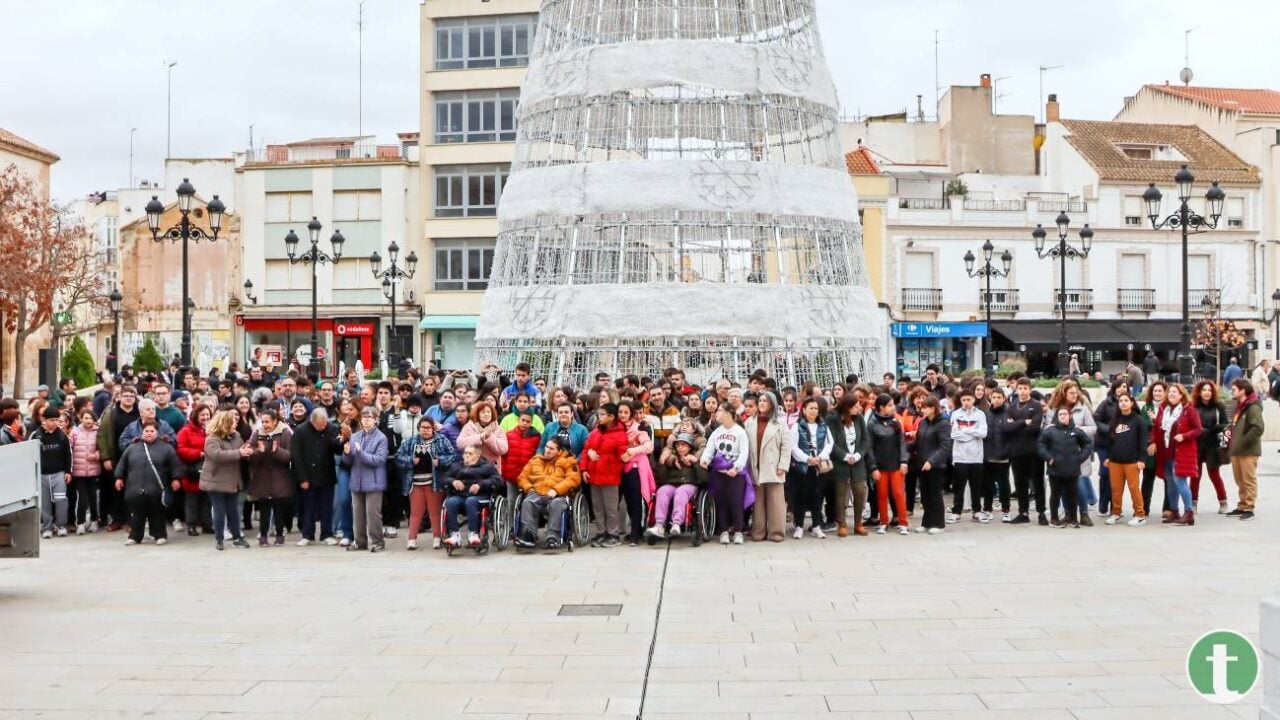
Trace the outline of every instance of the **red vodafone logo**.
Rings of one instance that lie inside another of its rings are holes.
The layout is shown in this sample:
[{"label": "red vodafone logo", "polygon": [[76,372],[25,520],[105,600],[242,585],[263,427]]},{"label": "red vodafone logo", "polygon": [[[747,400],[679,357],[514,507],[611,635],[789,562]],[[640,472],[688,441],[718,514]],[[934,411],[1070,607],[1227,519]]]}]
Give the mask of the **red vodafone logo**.
[{"label": "red vodafone logo", "polygon": [[374,334],[374,329],[372,325],[367,323],[337,323],[334,327],[335,334],[339,336],[370,336]]}]

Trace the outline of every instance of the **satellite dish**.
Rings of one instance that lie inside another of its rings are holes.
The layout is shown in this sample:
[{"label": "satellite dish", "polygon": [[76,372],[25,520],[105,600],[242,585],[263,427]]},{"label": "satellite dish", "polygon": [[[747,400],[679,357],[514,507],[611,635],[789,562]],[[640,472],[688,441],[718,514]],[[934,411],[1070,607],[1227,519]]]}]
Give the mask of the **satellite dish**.
[{"label": "satellite dish", "polygon": [[1186,67],[1181,70],[1179,78],[1185,85],[1189,86],[1194,77],[1194,73],[1190,67]]}]

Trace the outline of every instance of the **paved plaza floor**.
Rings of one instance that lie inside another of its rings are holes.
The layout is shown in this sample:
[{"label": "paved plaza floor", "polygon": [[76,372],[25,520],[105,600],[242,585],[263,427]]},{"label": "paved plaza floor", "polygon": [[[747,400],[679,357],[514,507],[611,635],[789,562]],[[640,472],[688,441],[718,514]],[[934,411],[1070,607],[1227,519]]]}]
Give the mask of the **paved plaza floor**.
[{"label": "paved plaza floor", "polygon": [[[676,718],[707,720],[956,720],[961,719],[1166,720],[1258,717],[1262,683],[1246,701],[1231,707],[1212,706],[1190,691],[1183,668],[1189,645],[1206,630],[1231,627],[1257,638],[1259,601],[1280,588],[1276,559],[1280,552],[1280,456],[1272,445],[1265,456],[1259,519],[1247,524],[1206,512],[1194,528],[1105,526],[1072,530],[962,523],[938,537],[892,535],[692,549],[684,541],[665,546],[518,556],[511,550],[486,557],[403,550],[403,534],[385,554],[349,553],[322,546],[214,550],[208,538],[177,537],[168,547],[124,547],[121,533],[46,541],[38,561],[0,561],[0,718],[281,719],[466,718],[470,720],[637,717]],[[621,603],[616,617],[561,617],[562,604]],[[664,565],[669,563],[656,636],[650,655]]]}]

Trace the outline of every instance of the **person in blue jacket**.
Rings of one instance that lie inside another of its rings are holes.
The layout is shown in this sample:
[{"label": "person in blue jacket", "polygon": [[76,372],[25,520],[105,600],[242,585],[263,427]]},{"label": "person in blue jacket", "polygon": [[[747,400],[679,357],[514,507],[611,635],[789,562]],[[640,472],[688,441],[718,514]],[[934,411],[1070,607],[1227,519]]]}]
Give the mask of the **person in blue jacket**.
[{"label": "person in blue jacket", "polygon": [[589,430],[575,419],[575,407],[571,404],[564,401],[556,410],[556,421],[549,424],[544,429],[537,451],[541,453],[550,439],[557,437],[560,441],[560,446],[569,451],[573,457],[580,458],[584,446],[589,435]]}]

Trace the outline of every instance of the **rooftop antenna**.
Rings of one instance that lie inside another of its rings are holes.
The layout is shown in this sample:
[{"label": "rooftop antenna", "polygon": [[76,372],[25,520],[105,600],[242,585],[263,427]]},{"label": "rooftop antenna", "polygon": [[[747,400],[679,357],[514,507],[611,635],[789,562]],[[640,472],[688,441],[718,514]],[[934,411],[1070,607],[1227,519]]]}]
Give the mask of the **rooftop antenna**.
[{"label": "rooftop antenna", "polygon": [[365,27],[364,15],[365,7],[365,0],[361,0],[358,4],[358,130],[357,137],[363,137],[363,34]]},{"label": "rooftop antenna", "polygon": [[171,148],[171,136],[172,80],[172,69],[178,64],[177,61],[165,61],[167,72],[167,116],[166,139],[166,160],[172,157]]},{"label": "rooftop antenna", "polygon": [[1040,65],[1039,68],[1039,101],[1041,116],[1041,124],[1046,123],[1045,112],[1044,79],[1046,72],[1063,68],[1063,65],[1051,66]]},{"label": "rooftop antenna", "polygon": [[1194,73],[1190,67],[1189,52],[1190,34],[1196,30],[1200,29],[1200,25],[1186,30],[1184,34],[1184,67],[1180,73],[1180,78],[1185,86],[1189,86],[1194,77]]},{"label": "rooftop antenna", "polygon": [[129,173],[128,188],[132,189],[134,186],[134,135],[138,128],[136,127],[131,127],[129,131]]},{"label": "rooftop antenna", "polygon": [[934,56],[935,84],[935,114],[939,114],[941,89],[940,80],[940,63],[939,59],[940,35],[940,31],[935,28],[934,33],[935,58]]},{"label": "rooftop antenna", "polygon": [[253,131],[256,123],[248,125],[248,131],[249,135],[248,142],[248,148],[250,156],[252,156],[254,149],[254,144]]},{"label": "rooftop antenna", "polygon": [[923,97],[920,93],[917,96],[917,122],[925,122],[925,115],[923,109]]},{"label": "rooftop antenna", "polygon": [[1014,76],[1000,76],[993,79],[993,107],[992,109],[993,115],[998,114],[998,103],[1001,98],[1009,96],[1012,93],[999,93],[999,83],[1004,80],[1012,79]]}]

